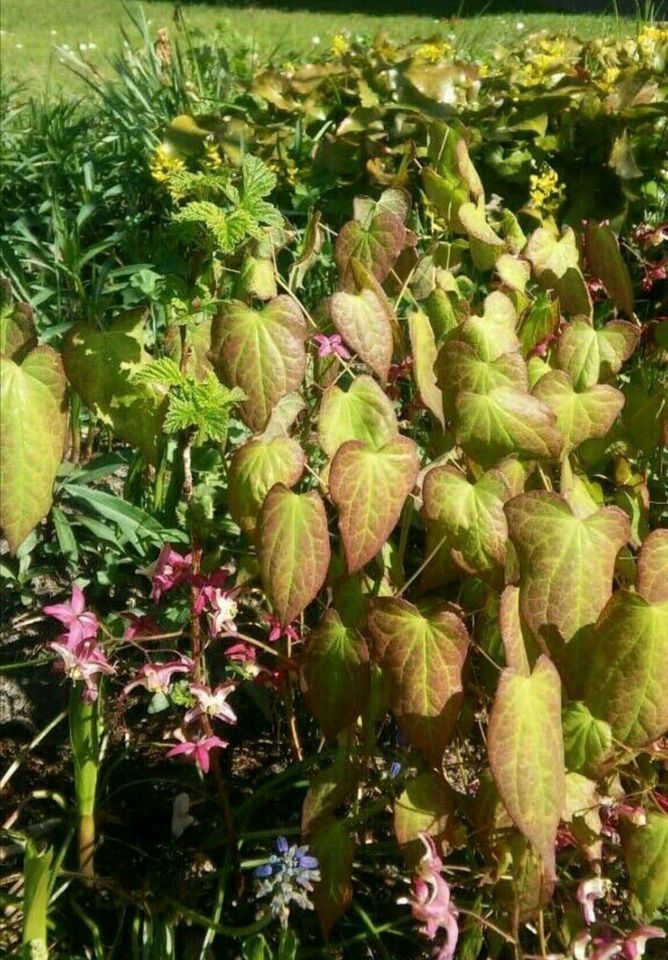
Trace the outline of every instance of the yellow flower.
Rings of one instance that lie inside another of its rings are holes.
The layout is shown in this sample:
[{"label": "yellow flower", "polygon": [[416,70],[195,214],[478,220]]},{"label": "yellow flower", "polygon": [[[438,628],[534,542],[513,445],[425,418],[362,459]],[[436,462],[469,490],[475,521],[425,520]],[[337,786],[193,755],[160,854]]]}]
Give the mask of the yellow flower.
[{"label": "yellow flower", "polygon": [[604,89],[609,90],[613,88],[620,74],[620,68],[615,66],[607,66],[605,69],[599,83]]},{"label": "yellow flower", "polygon": [[153,179],[160,183],[166,183],[174,173],[185,170],[185,163],[178,157],[174,155],[171,148],[165,144],[161,144],[155,150],[149,162],[150,171]]},{"label": "yellow flower", "polygon": [[547,164],[543,164],[538,173],[530,176],[530,202],[532,207],[543,215],[551,214],[556,211],[563,197],[564,187],[560,184],[557,172]]},{"label": "yellow flower", "polygon": [[485,63],[481,63],[479,67],[479,78],[485,78],[489,76],[491,71],[489,64]]},{"label": "yellow flower", "polygon": [[221,157],[220,153],[216,144],[212,143],[207,145],[205,153],[205,164],[210,167],[216,168],[222,166],[223,161]]},{"label": "yellow flower", "polygon": [[452,51],[452,45],[444,41],[432,42],[423,44],[417,48],[414,55],[414,59],[419,62],[426,63],[437,63],[447,57]]},{"label": "yellow flower", "polygon": [[331,45],[331,52],[334,57],[342,57],[349,49],[350,45],[348,39],[343,34],[339,33],[334,36]]}]

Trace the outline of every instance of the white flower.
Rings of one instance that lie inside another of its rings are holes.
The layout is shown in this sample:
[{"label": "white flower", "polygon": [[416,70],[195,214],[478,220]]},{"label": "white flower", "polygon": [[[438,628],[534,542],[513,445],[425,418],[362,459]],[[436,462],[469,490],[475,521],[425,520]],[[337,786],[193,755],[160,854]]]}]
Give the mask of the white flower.
[{"label": "white flower", "polygon": [[521,31],[525,29],[525,25],[524,22],[520,21],[516,23],[516,30]]},{"label": "white flower", "polygon": [[190,799],[188,794],[184,792],[177,795],[173,801],[171,825],[171,831],[173,836],[178,839],[191,824],[194,823],[194,818],[189,814],[190,804]]},{"label": "white flower", "polygon": [[322,42],[320,36],[316,35],[312,37],[312,41],[311,41],[313,45],[318,45]]}]

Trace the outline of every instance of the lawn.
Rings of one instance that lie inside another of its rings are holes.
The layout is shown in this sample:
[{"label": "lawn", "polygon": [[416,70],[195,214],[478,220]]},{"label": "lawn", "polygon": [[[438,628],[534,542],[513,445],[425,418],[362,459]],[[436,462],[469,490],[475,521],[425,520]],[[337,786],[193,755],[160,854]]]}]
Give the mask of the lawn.
[{"label": "lawn", "polygon": [[[241,8],[223,4],[189,4],[183,9],[190,28],[205,34],[215,29],[232,30],[241,36],[253,38],[264,53],[276,48],[286,52],[308,50],[316,41],[325,46],[343,26],[353,33],[374,33],[383,28],[391,37],[402,38],[415,34],[444,36],[454,32],[459,48],[482,52],[494,43],[539,29],[576,33],[584,39],[603,34],[633,34],[636,26],[634,19],[595,14],[522,13],[538,4],[531,1],[517,4],[518,13],[485,14],[493,4],[480,2],[444,3],[443,10],[460,10],[460,15],[434,19],[432,3],[422,4],[417,0],[415,10],[428,9],[426,14],[394,15],[390,18],[354,13],[321,13],[290,10],[288,4],[281,10],[250,6]],[[142,5],[121,0],[62,0],[46,3],[41,0],[3,0],[1,17],[2,28],[0,49],[4,81],[19,80],[32,87],[72,87],[76,83],[62,64],[58,48],[79,52],[97,66],[103,67],[108,54],[120,41],[119,26],[125,19],[124,6],[136,8]],[[174,30],[173,18],[174,4],[169,1],[142,4],[149,23],[155,31],[164,26]],[[501,6],[513,8],[514,4],[508,3]]]}]

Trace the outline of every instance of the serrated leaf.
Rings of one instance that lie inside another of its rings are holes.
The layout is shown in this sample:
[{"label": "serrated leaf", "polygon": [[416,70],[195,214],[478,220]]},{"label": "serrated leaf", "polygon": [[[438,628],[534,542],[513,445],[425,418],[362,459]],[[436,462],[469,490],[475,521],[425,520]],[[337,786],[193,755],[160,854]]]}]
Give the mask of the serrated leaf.
[{"label": "serrated leaf", "polygon": [[467,654],[469,640],[465,625],[457,614],[443,604],[426,615],[406,600],[394,598],[380,598],[371,602],[368,625],[373,640],[372,653],[381,666],[389,682],[391,708],[406,735],[431,764],[439,766],[462,704],[462,670]]},{"label": "serrated leaf", "polygon": [[376,213],[365,225],[357,220],[348,221],[341,229],[334,245],[334,257],[339,269],[341,286],[345,289],[355,288],[355,279],[352,268],[352,261],[357,260],[367,268],[381,284],[386,279],[396,259],[404,246],[406,238],[406,229],[401,218],[391,211],[387,210]]},{"label": "serrated leaf", "polygon": [[144,349],[144,330],[145,318],[143,314],[133,314],[116,321],[108,331],[101,331],[89,325],[76,325],[69,331],[64,343],[62,356],[67,378],[85,403],[97,417],[110,427],[118,438],[139,448],[151,462],[155,462],[166,406],[164,389],[135,381],[135,375],[153,359]]},{"label": "serrated leaf", "polygon": [[595,220],[589,220],[586,224],[584,234],[585,253],[590,271],[602,282],[610,298],[618,309],[631,318],[634,312],[634,298],[632,285],[628,269],[621,255],[618,240],[608,224],[598,224]]},{"label": "serrated leaf", "polygon": [[52,503],[53,483],[63,455],[66,432],[66,416],[65,403],[66,381],[60,356],[50,347],[38,347],[27,355],[21,366],[6,358],[0,359],[0,460],[0,525],[13,553],[48,512]]},{"label": "serrated leaf", "polygon": [[460,392],[456,402],[456,428],[458,440],[465,452],[484,467],[492,466],[504,457],[514,453],[521,457],[535,459],[559,459],[563,446],[563,438],[556,426],[556,417],[549,406],[536,398],[515,388],[497,387],[483,395],[466,391]]},{"label": "serrated leaf", "polygon": [[653,919],[661,909],[668,905],[668,814],[652,810],[648,815],[646,825],[642,826],[625,823],[621,832],[624,857],[631,881],[630,886],[634,902],[639,907],[635,912],[648,920]]},{"label": "serrated leaf", "polygon": [[278,482],[290,488],[295,485],[303,473],[306,458],[299,444],[287,436],[279,436],[271,440],[259,439],[250,441],[237,449],[230,463],[228,475],[228,493],[230,514],[245,533],[253,533],[257,518],[267,493]]},{"label": "serrated leaf", "polygon": [[309,837],[310,852],[318,858],[321,880],[314,885],[313,900],[324,936],[328,938],[334,924],[346,912],[352,900],[352,870],[356,846],[355,840],[349,833],[344,823],[334,818],[320,820]]},{"label": "serrated leaf", "polygon": [[553,877],[555,872],[555,848],[556,834],[565,799],[564,751],[561,723],[561,683],[555,667],[545,656],[541,656],[530,676],[523,676],[508,668],[502,672],[490,717],[487,745],[492,772],[502,800],[514,822],[541,855],[547,877]]},{"label": "serrated leaf", "polygon": [[652,604],[635,593],[621,591],[609,599],[595,627],[590,650],[591,658],[585,690],[585,702],[594,716],[609,723],[615,738],[631,747],[643,746],[668,731],[668,601]]},{"label": "serrated leaf", "polygon": [[629,525],[627,517],[617,507],[606,507],[585,518],[575,517],[565,500],[552,492],[532,491],[506,502],[505,508],[510,534],[516,549],[520,568],[520,609],[523,620],[540,644],[556,655],[563,645],[579,639],[582,631],[594,624],[611,593],[616,556],[628,538]]},{"label": "serrated leaf", "polygon": [[596,385],[577,393],[568,374],[560,370],[553,370],[540,378],[533,391],[533,395],[548,405],[555,412],[557,427],[565,439],[567,451],[573,450],[587,439],[607,436],[624,406],[625,399],[621,391],[609,385]]},{"label": "serrated leaf", "polygon": [[212,345],[210,357],[222,382],[228,386],[241,388],[249,399],[240,408],[243,419],[251,429],[258,432],[264,429],[275,406],[284,396],[299,389],[303,380],[306,363],[306,323],[296,302],[288,296],[280,296],[269,302],[262,310],[254,310],[239,301],[229,301],[223,304],[212,325]]},{"label": "serrated leaf", "polygon": [[346,343],[382,381],[386,383],[393,351],[393,339],[391,309],[383,293],[366,286],[359,293],[337,292],[330,299],[330,311],[333,324]]},{"label": "serrated leaf", "polygon": [[668,529],[658,529],[651,532],[642,545],[637,564],[637,591],[648,603],[659,603],[668,602]]},{"label": "serrated leaf", "polygon": [[434,333],[428,317],[423,311],[410,311],[408,318],[410,340],[414,362],[413,371],[419,396],[422,402],[444,429],[445,423],[443,408],[443,400],[440,389],[437,385],[434,367],[437,357],[437,348]]},{"label": "serrated leaf", "polygon": [[344,626],[337,612],[329,609],[320,625],[311,635],[301,662],[302,687],[306,701],[327,739],[332,740],[339,732],[352,724],[364,709],[368,697],[370,680],[369,654],[366,642],[356,630]]},{"label": "serrated leaf", "polygon": [[564,741],[565,764],[567,769],[595,777],[598,773],[601,764],[612,751],[612,732],[609,724],[594,717],[584,702],[565,704],[562,714],[562,722]]},{"label": "serrated leaf", "polygon": [[315,597],[325,581],[330,559],[330,547],[326,512],[320,496],[314,491],[303,494],[294,493],[280,483],[271,488],[265,499],[257,521],[256,535],[258,556],[263,583],[273,609],[283,624],[290,624]]},{"label": "serrated leaf", "polygon": [[561,238],[557,239],[548,229],[540,228],[530,236],[524,255],[531,263],[538,282],[543,290],[556,290],[563,311],[573,315],[591,316],[592,310],[591,299],[579,265],[579,254],[575,234],[571,227],[565,227]]},{"label": "serrated leaf", "polygon": [[586,389],[618,372],[624,361],[630,357],[639,342],[640,329],[631,324],[621,321],[613,321],[597,330],[585,320],[577,319],[565,326],[560,336],[557,347],[557,360],[560,368],[570,375],[576,390]]},{"label": "serrated leaf", "polygon": [[345,750],[342,748],[337,751],[332,765],[326,767],[311,777],[308,790],[303,802],[301,828],[304,835],[308,835],[322,818],[330,818],[337,808],[353,795],[358,782],[358,775]]},{"label": "serrated leaf", "polygon": [[324,391],[322,398],[318,422],[318,439],[323,450],[331,459],[342,444],[350,440],[360,440],[373,447],[379,449],[398,433],[398,424],[393,404],[385,393],[369,375],[361,375],[353,380],[346,391],[335,385]]},{"label": "serrated leaf", "polygon": [[418,837],[423,833],[435,838],[437,848],[443,853],[454,844],[456,823],[455,816],[455,806],[453,792],[441,775],[431,771],[424,771],[415,778],[407,782],[402,793],[394,802],[394,829],[396,837],[409,868],[416,866],[424,852],[424,848]]},{"label": "serrated leaf", "polygon": [[415,485],[419,468],[418,448],[413,441],[403,436],[396,436],[378,450],[360,441],[348,441],[339,448],[332,461],[329,481],[331,497],[339,512],[339,529],[344,543],[348,572],[353,573],[360,569],[377,554],[391,533],[398,520],[405,501]]}]

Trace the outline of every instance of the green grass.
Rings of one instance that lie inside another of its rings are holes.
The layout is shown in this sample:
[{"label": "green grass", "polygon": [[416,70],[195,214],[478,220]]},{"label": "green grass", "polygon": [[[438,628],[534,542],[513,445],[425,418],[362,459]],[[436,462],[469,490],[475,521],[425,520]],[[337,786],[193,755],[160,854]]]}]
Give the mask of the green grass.
[{"label": "green grass", "polygon": [[[224,4],[189,4],[183,7],[188,23],[194,30],[209,33],[218,26],[255,40],[260,50],[305,51],[313,46],[312,37],[320,37],[321,49],[329,44],[333,35],[344,27],[355,33],[375,33],[382,28],[392,37],[455,33],[461,47],[478,52],[489,49],[497,42],[532,30],[546,28],[564,32],[575,32],[583,38],[604,34],[633,33],[636,23],[631,19],[617,19],[612,16],[508,13],[504,15],[484,15],[435,21],[433,16],[401,15],[383,17],[345,13],[338,14],[228,6]],[[3,78],[7,81],[17,79],[33,88],[78,88],[77,82],[59,60],[56,46],[66,44],[76,52],[80,44],[95,44],[85,50],[85,57],[103,70],[107,55],[120,43],[118,25],[126,20],[123,0],[3,0],[1,10],[2,34],[0,38]],[[144,4],[144,10],[153,30],[166,26],[174,33],[173,2],[150,2]],[[484,8],[486,4],[464,0],[463,9]],[[524,23],[524,30],[518,30],[518,23]]]}]

